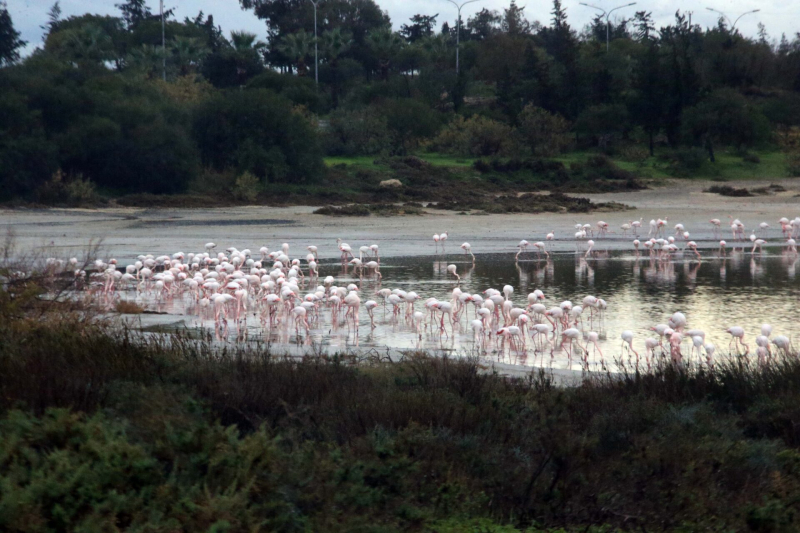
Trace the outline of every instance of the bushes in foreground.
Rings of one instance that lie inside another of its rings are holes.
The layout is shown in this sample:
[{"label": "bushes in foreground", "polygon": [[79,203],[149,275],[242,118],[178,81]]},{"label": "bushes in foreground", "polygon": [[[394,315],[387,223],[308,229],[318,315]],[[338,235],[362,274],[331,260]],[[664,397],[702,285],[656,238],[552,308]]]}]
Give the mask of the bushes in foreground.
[{"label": "bushes in foreground", "polygon": [[119,528],[135,530],[294,531],[504,531],[564,528],[569,531],[652,530],[795,531],[800,490],[800,362],[791,358],[759,371],[742,362],[719,366],[713,375],[703,371],[679,373],[667,368],[652,374],[597,379],[577,388],[559,389],[541,374],[512,380],[485,373],[475,361],[410,356],[400,362],[348,358],[288,360],[254,349],[214,349],[207,343],[186,338],[150,339],[96,326],[9,321],[0,324],[0,524],[4,532]]}]

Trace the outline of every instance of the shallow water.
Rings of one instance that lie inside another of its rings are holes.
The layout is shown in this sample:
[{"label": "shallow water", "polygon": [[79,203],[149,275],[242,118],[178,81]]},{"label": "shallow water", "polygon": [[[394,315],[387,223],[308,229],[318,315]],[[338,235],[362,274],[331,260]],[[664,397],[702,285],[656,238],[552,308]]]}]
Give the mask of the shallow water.
[{"label": "shallow water", "polygon": [[[674,311],[682,311],[688,317],[688,328],[705,330],[708,341],[718,345],[718,358],[728,353],[730,337],[725,331],[729,326],[743,326],[752,357],[755,350],[754,340],[764,322],[774,325],[774,335],[783,334],[795,340],[800,329],[800,280],[797,275],[798,257],[775,248],[760,255],[738,250],[723,258],[715,256],[699,262],[687,256],[665,263],[624,252],[602,252],[591,258],[575,252],[554,254],[549,260],[529,252],[517,263],[511,254],[490,254],[478,256],[474,265],[462,255],[442,257],[386,258],[381,262],[382,283],[372,277],[354,278],[353,270],[332,262],[320,264],[320,279],[332,274],[338,286],[360,282],[362,304],[357,332],[345,323],[343,310],[334,325],[329,309],[321,309],[318,321],[311,321],[311,332],[296,332],[293,324],[269,328],[261,319],[252,301],[245,324],[230,320],[225,328],[216,328],[211,310],[203,310],[188,296],[163,301],[131,290],[120,293],[123,299],[135,300],[150,310],[169,314],[156,320],[161,323],[183,319],[186,326],[208,328],[224,341],[260,340],[298,352],[333,352],[347,350],[419,349],[451,352],[462,355],[479,353],[490,360],[517,365],[596,370],[601,368],[618,369],[616,360],[622,355],[620,332],[631,329],[635,335],[634,346],[645,366],[644,339],[657,336],[648,328],[667,321]],[[537,347],[528,336],[524,349],[491,340],[480,350],[468,325],[474,317],[474,306],[468,305],[467,316],[441,333],[439,325],[425,324],[418,332],[409,318],[393,316],[390,304],[385,307],[375,293],[378,288],[413,290],[421,296],[414,308],[425,313],[424,302],[429,296],[448,301],[457,282],[447,271],[447,264],[457,264],[463,292],[481,293],[488,288],[502,289],[505,284],[514,287],[513,300],[518,307],[527,307],[527,294],[538,288],[544,292],[548,309],[568,299],[578,306],[587,294],[607,300],[608,309],[600,316],[585,309],[579,328],[585,333],[593,330],[600,335],[599,350],[573,347],[572,354],[558,340]],[[362,303],[371,298],[381,304],[374,312],[374,329]],[[691,341],[687,338],[682,346],[684,355],[690,354]],[[142,323],[153,322],[145,316]]]}]

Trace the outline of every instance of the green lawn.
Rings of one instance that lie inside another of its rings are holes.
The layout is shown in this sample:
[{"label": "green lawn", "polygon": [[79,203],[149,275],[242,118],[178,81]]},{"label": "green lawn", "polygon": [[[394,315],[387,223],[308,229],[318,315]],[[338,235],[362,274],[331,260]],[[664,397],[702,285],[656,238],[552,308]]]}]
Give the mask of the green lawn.
[{"label": "green lawn", "polygon": [[[707,162],[689,178],[731,181],[753,179],[778,179],[787,177],[785,153],[777,151],[769,151],[753,152],[760,157],[761,163],[752,163],[744,162],[741,157],[727,151],[718,150],[716,163]],[[635,173],[643,178],[660,179],[667,179],[679,177],[671,173],[667,163],[654,156],[639,163],[612,157],[611,159],[621,168]],[[470,168],[477,158],[452,156],[446,154],[425,152],[413,155],[435,166],[458,168]],[[357,156],[355,157],[326,157],[324,163],[330,167],[341,163],[349,166],[386,170],[386,166],[374,164],[376,156]],[[567,165],[577,162],[584,162],[597,152],[585,151],[577,151],[565,154],[554,159]]]},{"label": "green lawn", "polygon": [[[741,157],[729,152],[720,150],[716,154],[717,161],[713,163],[708,162],[688,178],[728,181],[755,179],[776,179],[788,177],[786,166],[785,154],[778,151],[753,152],[760,157],[761,163],[752,163],[744,162]],[[640,163],[632,162],[612,157],[611,159],[621,168],[635,173],[644,178],[666,179],[678,177],[669,172],[666,162],[662,161],[657,157],[651,157]],[[574,162],[583,162],[596,153],[583,151],[568,153],[555,159],[567,165]]]},{"label": "green lawn", "polygon": [[[447,154],[433,153],[426,153],[418,153],[413,155],[435,166],[452,167],[470,167],[477,158],[452,156]],[[379,169],[388,168],[382,165],[375,165],[374,162],[379,156],[335,156],[324,158],[324,163],[329,167],[342,164],[356,167],[377,168]]]}]

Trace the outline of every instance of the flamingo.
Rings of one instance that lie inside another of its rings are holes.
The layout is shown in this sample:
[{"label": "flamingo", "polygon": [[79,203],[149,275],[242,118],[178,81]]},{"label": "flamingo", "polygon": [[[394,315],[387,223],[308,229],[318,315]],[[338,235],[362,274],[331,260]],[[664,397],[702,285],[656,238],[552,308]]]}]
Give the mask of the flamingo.
[{"label": "flamingo", "polygon": [[473,265],[475,262],[475,257],[471,250],[471,245],[467,242],[466,242],[461,245],[461,248],[465,251],[465,255],[470,255],[472,259]]},{"label": "flamingo", "polygon": [[374,329],[375,327],[373,311],[378,305],[376,301],[372,300],[367,300],[364,305],[367,311],[370,318],[371,328]]},{"label": "flamingo", "polygon": [[590,240],[586,243],[588,244],[588,248],[586,252],[584,257],[588,258],[592,253],[595,243],[593,240]]},{"label": "flamingo", "polygon": [[519,256],[526,250],[529,245],[529,242],[525,240],[521,240],[517,246],[519,249],[515,256],[515,260],[518,260]]},{"label": "flamingo", "polygon": [[443,232],[439,235],[443,254],[445,251],[445,247],[446,241],[448,237],[448,232]]},{"label": "flamingo", "polygon": [[621,333],[621,338],[623,343],[623,347],[629,350],[635,354],[638,366],[639,355],[633,347],[634,332],[627,330]]},{"label": "flamingo", "polygon": [[718,239],[720,231],[721,224],[721,220],[716,218],[714,218],[709,221],[712,225],[714,237]]},{"label": "flamingo", "polygon": [[733,327],[729,328],[725,331],[730,334],[732,338],[729,344],[729,350],[731,344],[735,344],[738,352],[739,345],[745,346],[745,355],[749,354],[749,346],[744,342],[745,332],[743,328],[738,326]]},{"label": "flamingo", "polygon": [[457,268],[455,264],[451,264],[447,266],[447,272],[451,274],[456,277],[457,281],[457,284],[460,285],[460,277],[457,273]]}]

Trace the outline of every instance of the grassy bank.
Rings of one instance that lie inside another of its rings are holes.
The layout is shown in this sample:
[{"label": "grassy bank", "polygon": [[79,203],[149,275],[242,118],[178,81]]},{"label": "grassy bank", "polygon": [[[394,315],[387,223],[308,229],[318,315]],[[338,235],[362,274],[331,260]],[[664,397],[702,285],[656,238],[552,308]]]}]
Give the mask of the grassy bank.
[{"label": "grassy bank", "polygon": [[[766,180],[790,177],[786,153],[776,150],[752,151],[747,159],[733,150],[723,150],[716,153],[716,163],[700,160],[692,162],[689,168],[676,164],[674,152],[660,148],[652,158],[646,154],[639,154],[634,158],[621,154],[608,156],[609,160],[621,169],[632,173],[638,178],[659,180],[680,178],[728,181],[761,179]],[[421,152],[414,155],[420,159],[433,165],[457,169],[473,167],[481,158],[452,156],[438,153]],[[326,166],[346,165],[355,168],[389,171],[388,167],[382,164],[375,157],[362,156],[358,157],[325,157]],[[574,164],[586,164],[589,159],[599,154],[595,151],[575,151],[551,159],[567,166]]]},{"label": "grassy bank", "polygon": [[146,340],[117,329],[31,314],[22,319],[6,305],[0,332],[0,531],[116,530],[159,531],[525,531],[794,531],[800,499],[800,362],[786,359],[760,372],[744,363],[722,366],[713,375],[703,372],[684,374],[666,368],[653,375],[632,375],[619,379],[599,378],[578,388],[558,389],[542,374],[515,381],[484,373],[474,361],[412,355],[397,364],[375,358],[285,359],[263,350],[230,348],[220,353],[204,343],[176,337]]}]

